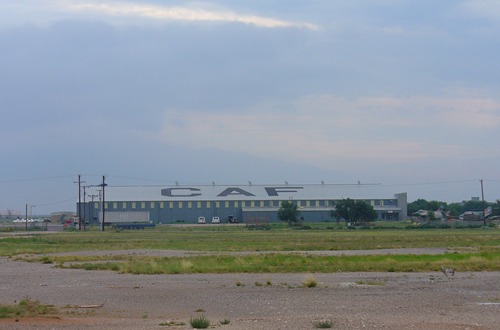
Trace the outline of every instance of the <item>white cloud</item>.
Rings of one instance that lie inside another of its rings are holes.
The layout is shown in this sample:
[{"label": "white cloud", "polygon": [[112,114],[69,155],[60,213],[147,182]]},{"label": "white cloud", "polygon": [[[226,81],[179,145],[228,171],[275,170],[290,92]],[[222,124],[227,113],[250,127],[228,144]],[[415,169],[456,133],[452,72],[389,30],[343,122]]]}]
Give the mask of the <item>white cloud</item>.
[{"label": "white cloud", "polygon": [[171,7],[142,4],[130,2],[115,2],[107,3],[87,1],[85,2],[69,2],[65,4],[67,10],[75,12],[90,12],[113,16],[119,16],[140,17],[159,20],[203,21],[212,21],[235,22],[254,25],[259,27],[270,28],[290,27],[303,28],[315,30],[319,28],[315,24],[288,21],[279,19],[254,15],[243,14],[228,10],[210,10],[199,7],[189,6],[175,6]]}]

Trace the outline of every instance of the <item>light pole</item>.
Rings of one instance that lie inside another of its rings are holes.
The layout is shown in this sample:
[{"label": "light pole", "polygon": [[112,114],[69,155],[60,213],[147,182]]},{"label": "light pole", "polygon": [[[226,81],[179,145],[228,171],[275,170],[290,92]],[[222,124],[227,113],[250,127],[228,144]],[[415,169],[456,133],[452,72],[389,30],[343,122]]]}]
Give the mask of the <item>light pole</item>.
[{"label": "light pole", "polygon": [[[28,205],[26,202],[25,209],[25,229],[27,232],[28,228]],[[36,205],[29,205],[30,209],[30,213],[29,213],[31,217],[32,207],[36,207]]]},{"label": "light pole", "polygon": [[87,196],[91,198],[91,204],[90,208],[91,212],[90,216],[92,223],[94,219],[93,215],[94,203],[94,198],[100,196],[97,194],[90,194]]},{"label": "light pole", "polygon": [[36,207],[36,205],[30,205],[30,215],[29,213],[30,217],[33,217],[32,210],[33,207]]},{"label": "light pole", "polygon": [[87,207],[85,198],[86,196],[86,187],[84,184],[83,189],[83,229],[85,232],[86,215],[86,209]]}]

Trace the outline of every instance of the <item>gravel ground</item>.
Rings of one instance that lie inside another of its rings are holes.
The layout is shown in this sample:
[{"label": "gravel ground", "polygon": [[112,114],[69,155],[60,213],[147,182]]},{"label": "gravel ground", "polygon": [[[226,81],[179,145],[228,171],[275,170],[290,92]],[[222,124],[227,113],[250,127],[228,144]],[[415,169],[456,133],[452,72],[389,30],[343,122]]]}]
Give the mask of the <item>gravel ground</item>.
[{"label": "gravel ground", "polygon": [[[0,257],[0,304],[12,304],[24,298],[28,298],[57,306],[60,317],[11,320],[0,320],[0,328],[19,329],[189,329],[189,318],[204,315],[212,322],[212,328],[228,329],[314,329],[314,322],[332,321],[335,329],[381,328],[386,329],[500,329],[500,272],[458,272],[448,279],[442,272],[426,273],[354,273],[310,274],[204,274],[182,275],[132,275],[103,271],[59,269],[50,264],[39,264],[16,261]],[[376,251],[335,251],[341,254],[377,253],[381,254],[402,253],[400,249]],[[173,251],[148,251],[147,255],[185,255],[193,252]],[[313,276],[319,284],[313,288],[306,288],[302,284],[308,276]],[[444,253],[442,249],[429,250],[405,250],[405,253]],[[144,254],[144,251],[105,251],[104,254]],[[222,325],[219,320],[230,319],[229,325]],[[326,253],[320,251],[307,253]]]}]

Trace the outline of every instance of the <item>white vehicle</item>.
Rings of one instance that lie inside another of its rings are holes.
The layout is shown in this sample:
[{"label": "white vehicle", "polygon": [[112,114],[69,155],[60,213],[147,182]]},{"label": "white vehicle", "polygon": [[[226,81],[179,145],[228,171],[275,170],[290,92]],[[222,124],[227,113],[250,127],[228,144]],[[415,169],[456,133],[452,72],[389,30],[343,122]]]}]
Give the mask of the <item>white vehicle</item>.
[{"label": "white vehicle", "polygon": [[214,224],[220,224],[220,218],[218,217],[212,217],[212,219],[211,223]]},{"label": "white vehicle", "polygon": [[201,217],[203,216],[199,217],[198,218],[198,224],[205,224],[206,222],[205,217]]}]

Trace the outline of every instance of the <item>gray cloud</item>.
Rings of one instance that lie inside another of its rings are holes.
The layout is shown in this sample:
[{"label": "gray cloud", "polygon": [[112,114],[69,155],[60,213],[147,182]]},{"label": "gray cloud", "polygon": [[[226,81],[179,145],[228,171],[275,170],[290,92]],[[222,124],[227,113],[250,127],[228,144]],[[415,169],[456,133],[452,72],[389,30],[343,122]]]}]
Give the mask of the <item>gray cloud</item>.
[{"label": "gray cloud", "polygon": [[[265,181],[307,181],[348,181],[407,182],[413,179],[436,181],[497,175],[492,164],[498,163],[498,122],[500,114],[498,44],[499,22],[497,15],[488,15],[475,3],[375,1],[260,1],[249,3],[218,1],[200,4],[196,3],[153,1],[134,2],[145,8],[160,8],[161,19],[129,11],[131,2],[108,1],[123,11],[116,13],[94,7],[76,11],[72,1],[19,1],[0,3],[0,104],[3,121],[1,133],[2,142],[0,150],[9,160],[0,172],[7,179],[98,173],[121,177],[142,177],[145,172],[151,178],[206,182],[213,180],[230,182]],[[184,19],[171,19],[165,9],[184,6]],[[215,15],[213,19],[188,19],[190,15]],[[237,172],[228,166],[227,157],[239,164]],[[456,198],[468,198],[469,192],[456,191]]]}]

